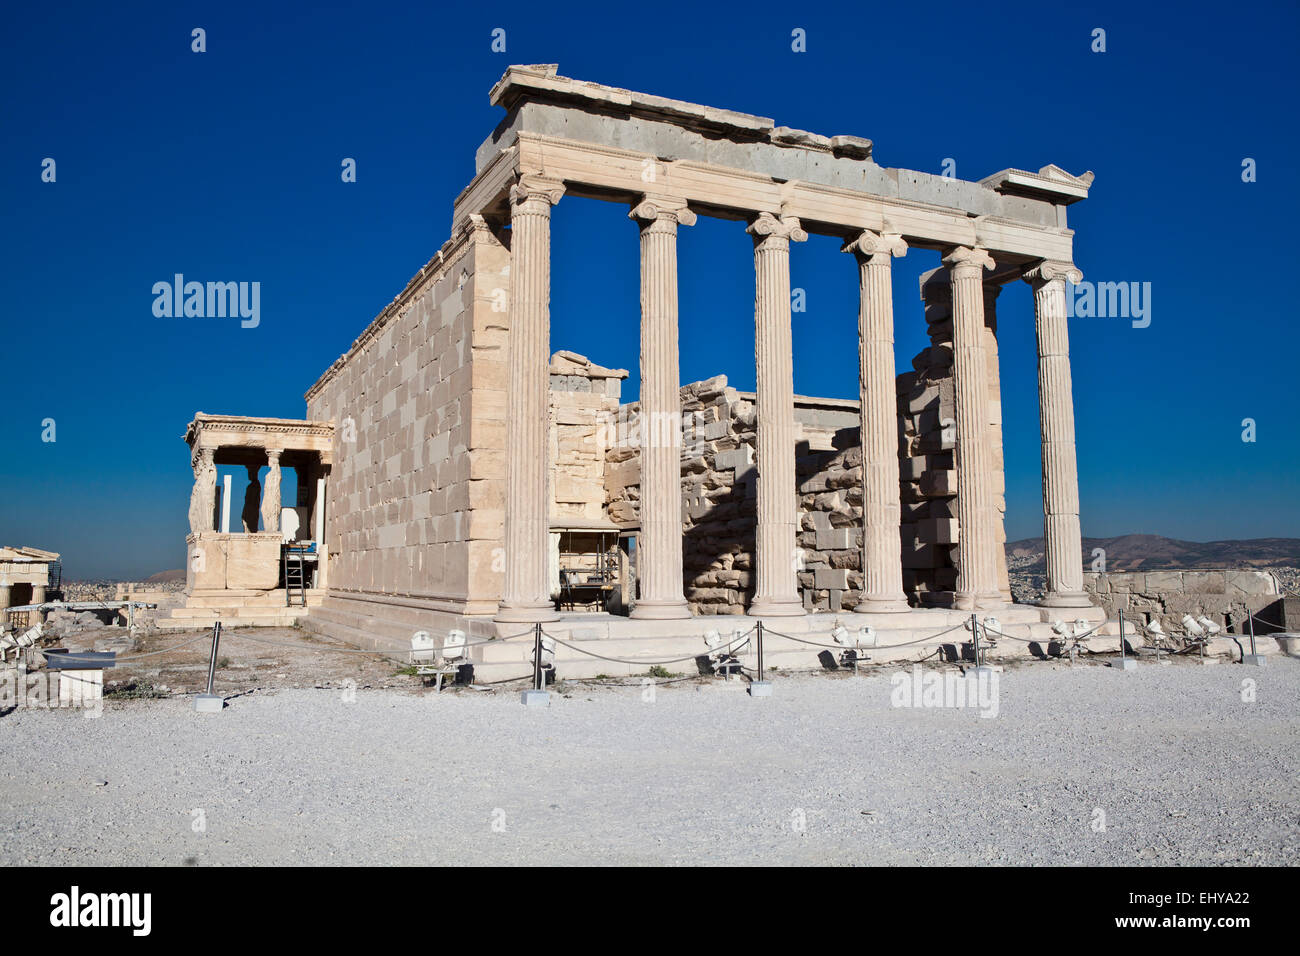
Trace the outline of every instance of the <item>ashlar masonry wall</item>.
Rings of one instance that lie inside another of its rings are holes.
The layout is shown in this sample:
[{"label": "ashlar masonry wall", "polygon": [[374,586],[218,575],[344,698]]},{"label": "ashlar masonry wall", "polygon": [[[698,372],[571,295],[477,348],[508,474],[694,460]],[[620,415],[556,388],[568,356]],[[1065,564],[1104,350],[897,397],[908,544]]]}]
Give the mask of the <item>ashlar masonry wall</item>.
[{"label": "ashlar masonry wall", "polygon": [[391,601],[462,614],[486,614],[495,611],[502,590],[505,456],[506,352],[509,325],[510,253],[479,217],[472,217],[307,393],[309,419],[335,421],[335,464],[327,482],[327,517],[331,596]]}]

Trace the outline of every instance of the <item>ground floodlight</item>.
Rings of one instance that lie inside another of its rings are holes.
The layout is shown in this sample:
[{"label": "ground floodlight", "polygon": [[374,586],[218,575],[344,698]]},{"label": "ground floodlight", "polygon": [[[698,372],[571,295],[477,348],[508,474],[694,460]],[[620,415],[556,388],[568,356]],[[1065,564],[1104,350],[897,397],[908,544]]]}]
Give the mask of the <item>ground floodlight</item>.
[{"label": "ground floodlight", "polygon": [[461,658],[466,652],[466,636],[464,631],[457,629],[452,629],[448,634],[444,642],[442,655],[445,660],[453,660]]},{"label": "ground floodlight", "polygon": [[1078,617],[1074,623],[1074,636],[1079,637],[1088,631],[1090,626],[1088,621]]},{"label": "ground floodlight", "polygon": [[1199,623],[1189,614],[1186,614],[1182,617],[1181,622],[1190,637],[1197,638],[1204,636],[1205,632]]},{"label": "ground floodlight", "polygon": [[1053,624],[1052,627],[1053,632],[1063,638],[1071,637],[1071,631],[1068,625],[1062,620],[1057,619]]},{"label": "ground floodlight", "polygon": [[435,645],[433,637],[426,631],[416,631],[410,640],[411,648],[411,657],[413,662],[432,661],[435,655]]},{"label": "ground floodlight", "polygon": [[1154,619],[1145,625],[1145,629],[1148,635],[1159,637],[1164,637],[1165,634],[1160,624],[1158,619]]},{"label": "ground floodlight", "polygon": [[710,629],[704,633],[704,641],[709,648],[716,648],[723,643],[722,634],[716,629]]},{"label": "ground floodlight", "polygon": [[999,619],[991,616],[984,619],[984,626],[986,633],[990,630],[994,632],[999,632],[1001,627]]},{"label": "ground floodlight", "polygon": [[831,630],[830,635],[835,642],[840,645],[846,647],[850,647],[854,646],[847,629],[841,624],[836,624]]},{"label": "ground floodlight", "polygon": [[1217,623],[1205,616],[1203,615],[1197,617],[1197,621],[1211,637],[1215,637],[1222,631],[1222,627]]},{"label": "ground floodlight", "polygon": [[865,625],[859,628],[857,642],[859,646],[866,647],[873,647],[877,646],[877,637],[875,628],[869,625]]}]

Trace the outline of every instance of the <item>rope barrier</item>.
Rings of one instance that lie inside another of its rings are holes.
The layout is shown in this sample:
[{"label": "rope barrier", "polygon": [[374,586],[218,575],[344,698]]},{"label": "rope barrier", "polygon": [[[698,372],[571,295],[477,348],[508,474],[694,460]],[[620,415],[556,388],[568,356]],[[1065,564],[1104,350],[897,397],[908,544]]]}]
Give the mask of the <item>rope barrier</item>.
[{"label": "rope barrier", "polygon": [[[343,653],[358,653],[385,656],[390,653],[401,654],[410,654],[414,649],[409,646],[397,646],[379,647],[371,649],[342,647],[328,644],[299,644],[288,642],[280,642],[254,636],[241,632],[232,632],[222,635],[228,638],[240,638],[267,645],[301,650],[320,649]],[[461,648],[498,644],[532,635],[532,629],[524,632],[499,638],[468,641],[455,646]]]},{"label": "rope barrier", "polygon": [[[1009,634],[995,628],[990,628],[987,624],[982,622],[981,625],[987,633],[991,632],[997,636],[1023,643],[1042,643],[1047,638],[1024,638]],[[1083,640],[1100,631],[1110,620],[1106,619],[1084,633],[1077,635],[1056,635],[1061,641],[1072,640],[1076,642]]]},{"label": "rope barrier", "polygon": [[[375,648],[371,649],[342,647],[326,644],[307,644],[275,641],[233,631],[222,634],[227,639],[245,639],[258,644],[296,650],[325,650],[340,653],[355,653],[386,657],[392,654],[410,654],[413,650],[410,646]],[[137,660],[159,656],[211,638],[205,633],[163,649],[137,654],[115,656],[114,663]],[[484,640],[469,641],[457,646],[464,648],[500,643],[533,635],[532,629],[518,634]],[[61,660],[89,662],[100,660],[86,652],[70,652],[60,656]]]},{"label": "rope barrier", "polygon": [[765,633],[813,646],[837,650],[884,650],[932,642],[948,633],[965,627],[967,622],[963,621],[959,623],[933,634],[911,641],[885,645],[859,645],[851,646],[840,644],[828,644],[812,641],[765,627]]},{"label": "rope barrier", "polygon": [[[114,657],[114,663],[142,659],[161,655],[198,642],[209,640],[207,633],[164,649],[138,654],[126,656],[118,656]],[[102,660],[102,658],[93,657],[87,652],[70,652],[59,655],[60,660],[90,662]]]},{"label": "rope barrier", "polygon": [[[241,639],[262,645],[297,650],[322,650],[340,653],[354,653],[385,657],[390,656],[390,649],[372,649],[339,647],[334,645],[318,644],[301,644],[271,640],[252,636],[247,634],[222,634],[227,639]],[[407,647],[399,649],[392,650],[391,653],[410,654],[411,648]]]},{"label": "rope barrier", "polygon": [[1254,613],[1247,609],[1246,614],[1247,618],[1256,623],[1263,625],[1272,629],[1278,633],[1286,633],[1286,629],[1285,625],[1279,625],[1269,621],[1264,620]]},{"label": "rope barrier", "polygon": [[[648,660],[642,659],[630,660],[604,656],[580,647],[575,644],[543,631],[544,635],[561,644],[587,656],[608,662],[632,665],[657,666],[696,660],[718,653],[736,654],[747,644],[754,627],[747,631],[735,636],[725,644],[690,656],[664,660]],[[729,646],[743,639],[743,643],[734,648]]]}]

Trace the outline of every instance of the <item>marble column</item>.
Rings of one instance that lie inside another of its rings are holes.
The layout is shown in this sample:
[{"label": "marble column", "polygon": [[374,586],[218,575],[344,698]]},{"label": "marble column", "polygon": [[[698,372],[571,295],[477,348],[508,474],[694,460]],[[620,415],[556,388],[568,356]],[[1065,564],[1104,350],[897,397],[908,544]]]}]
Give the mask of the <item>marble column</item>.
[{"label": "marble column", "polygon": [[1084,607],[1092,604],[1084,590],[1077,468],[1065,294],[1065,281],[1079,283],[1083,275],[1070,263],[1045,261],[1026,272],[1024,277],[1034,290],[1038,355],[1038,370],[1047,592],[1040,604],[1050,607]]},{"label": "marble column", "polygon": [[549,362],[550,210],[565,192],[561,181],[525,174],[511,189],[511,263],[513,283],[508,350],[509,387],[507,406],[507,436],[505,522],[505,576],[503,597],[494,620],[501,622],[532,622],[558,619],[550,593],[548,571],[550,498],[549,424]]},{"label": "marble column", "polygon": [[268,471],[263,491],[261,508],[262,528],[263,532],[278,532],[280,528],[281,498],[281,481],[280,458],[283,451],[276,449],[267,449]]},{"label": "marble column", "polygon": [[188,516],[192,533],[209,532],[215,528],[213,518],[215,505],[217,470],[213,459],[214,449],[201,447],[195,454],[192,462],[194,477]]},{"label": "marble column", "polygon": [[989,407],[990,477],[993,482],[989,520],[996,546],[994,554],[997,586],[1003,602],[1012,603],[1005,549],[1005,514],[1006,508],[1005,453],[1003,438],[1000,378],[1000,362],[998,342],[996,302],[1003,286],[995,282],[989,281],[984,283],[985,324],[983,337],[989,386]]},{"label": "marble column", "polygon": [[983,248],[956,247],[943,258],[949,269],[953,303],[953,339],[957,442],[956,447],[958,531],[956,552],[958,576],[955,606],[965,610],[999,606],[1003,603],[997,586],[995,549],[997,545],[989,520],[992,504],[990,473],[987,357],[984,348],[984,312],[983,271],[994,267],[994,261]]},{"label": "marble column", "polygon": [[630,617],[652,619],[678,619],[692,616],[683,591],[681,459],[681,422],[678,337],[678,299],[676,242],[678,225],[693,225],[696,218],[683,201],[647,196],[629,214],[640,225],[641,331],[641,364],[640,397],[641,435],[640,534],[637,544],[637,571],[640,593]]},{"label": "marble column", "polygon": [[755,311],[757,490],[756,591],[748,613],[755,616],[796,616],[805,614],[798,589],[797,504],[789,255],[789,242],[808,238],[795,217],[778,218],[764,211],[746,229],[753,236],[756,278]]},{"label": "marble column", "polygon": [[903,611],[908,608],[902,581],[900,525],[901,517],[898,448],[898,411],[895,378],[892,290],[892,257],[904,255],[908,247],[899,235],[864,232],[844,246],[844,251],[854,253],[859,266],[860,431],[862,451],[863,495],[862,595],[854,610],[862,613]]}]

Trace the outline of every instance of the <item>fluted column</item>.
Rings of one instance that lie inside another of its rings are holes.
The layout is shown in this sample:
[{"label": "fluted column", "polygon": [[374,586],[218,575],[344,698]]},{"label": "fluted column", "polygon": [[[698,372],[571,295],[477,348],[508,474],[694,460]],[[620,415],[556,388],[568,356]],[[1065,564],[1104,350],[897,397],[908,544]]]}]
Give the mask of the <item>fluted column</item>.
[{"label": "fluted column", "polygon": [[647,196],[629,214],[640,225],[641,329],[641,355],[640,402],[641,436],[640,533],[637,552],[637,576],[640,592],[630,617],[666,620],[692,616],[683,594],[681,458],[681,425],[678,336],[678,300],[676,240],[678,224],[693,225],[696,218],[683,201]]},{"label": "fluted column", "polygon": [[898,410],[895,379],[892,291],[892,257],[904,255],[908,247],[899,235],[864,232],[844,246],[844,251],[855,253],[859,268],[860,431],[862,452],[863,492],[863,538],[862,555],[863,593],[854,610],[862,613],[902,611],[908,608],[902,585],[900,522],[901,518],[898,449]]},{"label": "fluted column", "polygon": [[1038,355],[1038,371],[1047,593],[1040,603],[1050,607],[1083,607],[1092,604],[1084,590],[1074,420],[1064,282],[1081,282],[1082,274],[1070,263],[1044,261],[1023,276],[1034,290]]},{"label": "fluted column", "polygon": [[757,498],[756,565],[756,589],[749,615],[795,616],[804,614],[798,591],[796,551],[797,517],[797,491],[795,475],[795,442],[789,256],[789,242],[808,238],[795,217],[779,218],[764,211],[747,228],[754,241],[756,283],[755,304]]},{"label": "fluted column", "polygon": [[263,490],[261,507],[262,527],[263,532],[278,532],[280,528],[281,502],[281,479],[280,458],[283,451],[275,449],[267,449],[268,470]]},{"label": "fluted column", "polygon": [[213,511],[215,503],[217,470],[214,461],[214,448],[200,448],[195,454],[192,462],[194,478],[188,515],[192,533],[213,531]]},{"label": "fluted column", "polygon": [[989,518],[991,509],[987,359],[983,345],[984,327],[983,270],[994,268],[994,260],[981,248],[956,247],[943,260],[950,270],[953,304],[953,338],[957,441],[956,445],[958,529],[957,559],[958,571],[956,606],[963,609],[998,606],[1003,602],[997,588],[995,542]]},{"label": "fluted column", "polygon": [[565,191],[561,181],[526,174],[511,189],[511,249],[513,284],[508,351],[510,386],[508,390],[505,525],[505,576],[503,598],[494,619],[501,622],[532,622],[558,619],[550,595],[548,570],[550,491],[548,426],[549,420],[549,341],[550,211]]},{"label": "fluted column", "polygon": [[1005,552],[1005,512],[1006,508],[1005,449],[1003,439],[1000,376],[1000,362],[998,340],[996,302],[1002,288],[1000,284],[990,281],[984,283],[985,324],[983,338],[990,396],[989,403],[990,479],[992,483],[989,520],[996,546],[994,550],[997,587],[1002,600],[1008,604],[1012,601]]}]

